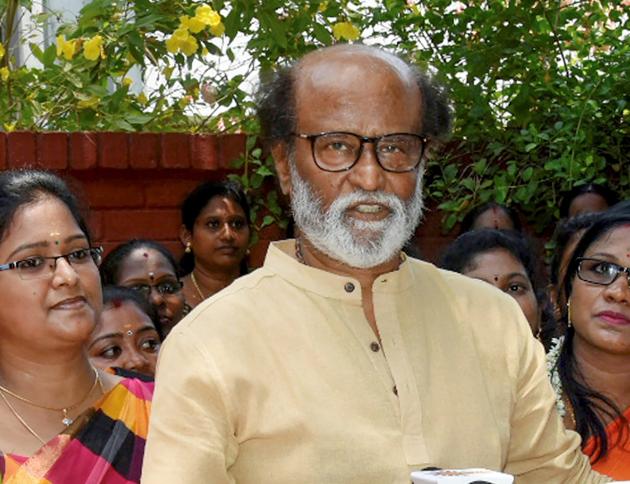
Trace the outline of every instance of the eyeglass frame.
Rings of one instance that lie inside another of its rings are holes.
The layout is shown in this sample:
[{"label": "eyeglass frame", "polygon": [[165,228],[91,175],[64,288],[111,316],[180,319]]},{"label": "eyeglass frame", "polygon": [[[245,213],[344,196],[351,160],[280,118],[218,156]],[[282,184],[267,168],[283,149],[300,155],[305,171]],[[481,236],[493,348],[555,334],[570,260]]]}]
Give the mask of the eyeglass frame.
[{"label": "eyeglass frame", "polygon": [[[399,132],[386,134],[374,137],[363,136],[355,133],[342,131],[330,131],[311,134],[299,133],[290,133],[294,136],[301,139],[309,140],[311,145],[311,153],[315,164],[320,170],[328,172],[337,173],[351,170],[358,162],[362,156],[365,143],[369,143],[375,145],[375,158],[379,166],[385,171],[391,173],[408,173],[414,171],[422,162],[428,141],[427,137],[414,133]],[[321,167],[317,160],[315,152],[315,143],[318,138],[325,135],[334,135],[332,134],[349,135],[359,138],[360,144],[355,161],[347,167],[337,170],[332,170]],[[376,146],[379,141],[383,138],[400,135],[412,136],[421,140],[422,146],[417,163],[413,167],[406,170],[398,171],[385,168],[381,162]]]},{"label": "eyeglass frame", "polygon": [[[130,289],[135,291],[141,294],[145,297],[149,298],[154,288],[157,293],[163,296],[171,296],[177,294],[183,290],[184,284],[181,280],[173,280],[175,281],[163,281],[159,283],[155,284],[136,284],[128,286]],[[169,283],[174,282],[178,289],[174,292],[163,292],[158,288],[165,284],[171,284]],[[147,287],[151,290],[147,293],[137,288],[142,286],[143,287]]]},{"label": "eyeglass frame", "polygon": [[[576,259],[577,261],[577,266],[576,271],[577,277],[581,280],[585,282],[602,286],[609,286],[615,282],[619,277],[621,273],[626,273],[626,279],[630,288],[630,267],[626,267],[616,263],[601,259],[589,257],[580,257]],[[587,260],[600,262],[608,264],[615,267],[617,272],[614,278],[608,283],[597,282],[589,280],[583,278],[581,274],[581,270],[582,262]]]},{"label": "eyeglass frame", "polygon": [[102,246],[92,247],[79,249],[75,249],[67,253],[56,256],[35,256],[44,260],[52,260],[53,262],[52,266],[48,266],[52,268],[51,272],[42,277],[29,278],[25,279],[21,277],[20,269],[17,264],[34,259],[34,257],[12,261],[4,264],[0,264],[0,271],[17,270],[21,280],[30,280],[45,279],[53,274],[57,268],[57,261],[62,258],[74,269],[76,265],[68,260],[68,257],[78,251],[84,250],[88,251],[89,255],[97,269],[99,266],[104,248]]}]

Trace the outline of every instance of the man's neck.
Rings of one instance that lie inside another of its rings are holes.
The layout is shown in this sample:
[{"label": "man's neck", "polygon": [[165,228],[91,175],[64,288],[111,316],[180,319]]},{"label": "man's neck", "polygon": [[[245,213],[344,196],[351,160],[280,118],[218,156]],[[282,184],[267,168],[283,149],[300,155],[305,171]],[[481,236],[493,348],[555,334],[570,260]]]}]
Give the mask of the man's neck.
[{"label": "man's neck", "polygon": [[374,282],[380,275],[397,270],[401,261],[399,252],[394,258],[387,262],[371,268],[357,268],[349,266],[328,256],[316,248],[305,237],[296,238],[296,257],[304,264],[335,274],[342,276],[350,277],[356,280],[360,283],[363,309],[367,322],[380,342],[380,334],[374,310],[372,288]]},{"label": "man's neck", "polygon": [[368,268],[360,268],[352,267],[327,255],[318,249],[312,244],[305,237],[301,236],[296,241],[296,253],[298,258],[306,265],[326,271],[335,274],[352,278],[358,280],[363,288],[367,288],[371,289],[373,283],[376,278],[383,274],[397,270],[400,265],[401,261],[400,253],[387,262]]}]

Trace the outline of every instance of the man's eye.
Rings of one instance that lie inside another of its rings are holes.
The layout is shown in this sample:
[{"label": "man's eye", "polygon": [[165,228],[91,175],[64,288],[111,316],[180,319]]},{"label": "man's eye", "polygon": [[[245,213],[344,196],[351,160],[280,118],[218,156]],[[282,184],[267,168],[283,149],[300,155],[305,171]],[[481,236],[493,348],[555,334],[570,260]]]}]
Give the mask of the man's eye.
[{"label": "man's eye", "polygon": [[396,144],[389,143],[386,143],[379,145],[379,151],[382,153],[390,154],[404,152],[405,150],[400,145]]},{"label": "man's eye", "polygon": [[42,257],[30,257],[32,258],[25,259],[17,262],[16,267],[21,270],[31,270],[40,268],[45,262],[45,259]]},{"label": "man's eye", "polygon": [[113,360],[118,358],[121,355],[122,351],[120,347],[118,346],[113,346],[103,349],[99,355],[100,357]]},{"label": "man's eye", "polygon": [[153,353],[157,352],[160,348],[160,344],[159,340],[152,338],[146,340],[141,342],[140,347],[141,350],[146,352]]}]

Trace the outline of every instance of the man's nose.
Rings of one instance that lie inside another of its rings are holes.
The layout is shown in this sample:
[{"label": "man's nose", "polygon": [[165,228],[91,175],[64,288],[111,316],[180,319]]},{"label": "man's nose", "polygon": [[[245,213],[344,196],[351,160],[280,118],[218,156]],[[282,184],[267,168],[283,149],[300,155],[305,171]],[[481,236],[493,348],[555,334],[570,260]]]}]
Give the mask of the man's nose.
[{"label": "man's nose", "polygon": [[367,191],[377,191],[384,188],[385,172],[379,164],[376,153],[376,145],[372,143],[364,143],[360,156],[354,167],[350,171],[350,179],[354,185]]}]

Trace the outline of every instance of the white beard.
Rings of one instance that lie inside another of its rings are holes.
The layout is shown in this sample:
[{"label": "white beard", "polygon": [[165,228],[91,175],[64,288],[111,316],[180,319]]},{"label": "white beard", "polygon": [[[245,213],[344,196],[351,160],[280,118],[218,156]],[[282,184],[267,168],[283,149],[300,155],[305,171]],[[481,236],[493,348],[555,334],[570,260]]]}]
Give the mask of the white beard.
[{"label": "white beard", "polygon": [[[423,207],[422,189],[423,165],[419,169],[417,185],[410,201],[405,201],[394,195],[380,191],[372,192],[361,190],[337,198],[326,211],[323,207],[321,197],[317,196],[310,183],[300,176],[292,159],[290,169],[292,186],[291,205],[295,223],[299,229],[313,246],[326,255],[351,267],[364,269],[374,267],[398,257],[402,248],[411,237],[421,218]],[[359,203],[371,204],[376,203],[389,207],[390,213],[384,220],[372,221],[354,220],[346,215],[346,210]]]}]

